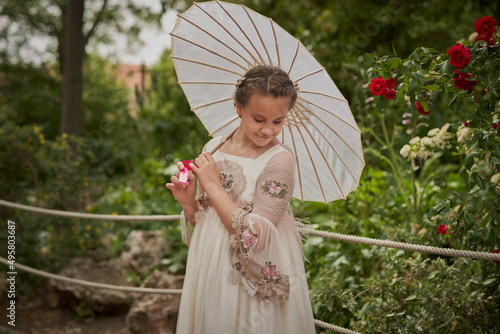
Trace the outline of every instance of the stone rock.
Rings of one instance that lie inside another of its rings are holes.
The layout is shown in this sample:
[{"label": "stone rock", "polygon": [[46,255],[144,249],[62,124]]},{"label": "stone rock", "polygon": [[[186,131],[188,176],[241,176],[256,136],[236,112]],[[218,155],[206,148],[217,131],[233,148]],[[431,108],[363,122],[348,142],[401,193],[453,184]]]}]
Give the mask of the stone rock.
[{"label": "stone rock", "polygon": [[[146,293],[137,296],[127,315],[126,319],[127,325],[131,334],[173,334],[175,331],[180,300],[180,294],[156,294]],[[162,289],[181,289],[184,277],[173,275],[156,270],[144,283],[142,287]]]},{"label": "stone rock", "polygon": [[131,269],[142,275],[147,274],[149,270],[158,265],[159,265],[163,254],[167,249],[167,244],[164,238],[164,233],[161,231],[132,231],[128,236],[125,243],[125,251],[122,253],[118,262],[122,265]]},{"label": "stone rock", "polygon": [[[86,303],[94,310],[98,312],[113,313],[123,313],[128,311],[134,300],[134,295],[128,292],[90,287],[52,279],[49,279],[49,292],[47,296],[47,301],[51,307],[61,307],[68,306],[74,309],[82,302]],[[110,262],[97,262],[89,258],[74,258],[67,267],[60,271],[59,275],[67,277],[79,279],[92,282],[123,286],[133,286],[133,284],[128,282],[120,267]]]}]

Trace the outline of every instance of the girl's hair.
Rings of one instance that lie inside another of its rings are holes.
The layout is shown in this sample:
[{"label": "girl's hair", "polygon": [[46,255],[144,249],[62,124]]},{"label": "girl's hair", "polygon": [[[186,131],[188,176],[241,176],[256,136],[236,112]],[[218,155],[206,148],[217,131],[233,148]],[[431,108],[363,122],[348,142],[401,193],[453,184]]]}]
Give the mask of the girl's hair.
[{"label": "girl's hair", "polygon": [[292,82],[287,73],[278,67],[267,65],[258,65],[249,70],[239,82],[236,87],[235,100],[240,106],[245,107],[248,103],[252,95],[256,93],[264,95],[269,95],[275,97],[285,97],[290,99],[289,110],[294,106],[297,98],[297,94],[294,83]]}]

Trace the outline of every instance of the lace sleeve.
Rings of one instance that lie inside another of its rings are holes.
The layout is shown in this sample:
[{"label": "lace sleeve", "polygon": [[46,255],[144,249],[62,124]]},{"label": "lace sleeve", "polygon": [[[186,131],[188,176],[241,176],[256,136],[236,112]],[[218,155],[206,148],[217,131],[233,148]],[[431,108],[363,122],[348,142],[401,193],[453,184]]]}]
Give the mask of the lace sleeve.
[{"label": "lace sleeve", "polygon": [[253,213],[258,214],[266,218],[276,226],[285,210],[287,209],[294,190],[294,161],[292,156],[287,152],[280,152],[274,156],[268,163],[260,175],[258,179],[255,191],[254,204]]},{"label": "lace sleeve", "polygon": [[247,292],[252,296],[257,295],[267,300],[288,300],[290,289],[290,280],[289,276],[290,266],[286,262],[282,253],[284,249],[282,239],[278,234],[277,227],[283,216],[288,214],[287,210],[293,190],[294,184],[293,170],[294,164],[293,157],[287,152],[279,152],[268,163],[259,176],[256,186],[253,208],[249,207],[239,208],[233,212],[233,223],[236,233],[230,236],[230,257],[233,268],[230,273],[230,279],[235,283],[241,283]]}]

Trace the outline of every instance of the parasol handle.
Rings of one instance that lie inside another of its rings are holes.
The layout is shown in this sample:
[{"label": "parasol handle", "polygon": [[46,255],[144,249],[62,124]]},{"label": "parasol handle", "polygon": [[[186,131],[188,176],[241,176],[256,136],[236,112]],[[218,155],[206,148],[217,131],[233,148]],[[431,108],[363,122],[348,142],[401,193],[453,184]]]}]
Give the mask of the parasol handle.
[{"label": "parasol handle", "polygon": [[232,137],[238,129],[240,127],[238,127],[230,133],[227,137],[222,140],[221,141],[210,153],[213,155],[216,151]]}]

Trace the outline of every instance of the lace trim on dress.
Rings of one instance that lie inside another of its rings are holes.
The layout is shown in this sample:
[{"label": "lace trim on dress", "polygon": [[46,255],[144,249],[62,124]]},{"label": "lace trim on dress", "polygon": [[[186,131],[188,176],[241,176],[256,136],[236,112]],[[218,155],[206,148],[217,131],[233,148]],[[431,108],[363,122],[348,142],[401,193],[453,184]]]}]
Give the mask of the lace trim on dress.
[{"label": "lace trim on dress", "polygon": [[217,165],[220,171],[221,184],[228,194],[233,201],[236,201],[246,189],[247,183],[246,177],[243,168],[239,163],[232,161],[225,160],[217,161]]},{"label": "lace trim on dress", "polygon": [[241,283],[246,291],[253,297],[257,294],[267,301],[272,301],[281,299],[288,300],[290,287],[289,276],[280,274],[277,267],[269,261],[265,263],[265,267],[260,265],[252,259],[252,248],[257,242],[258,236],[255,232],[251,230],[247,224],[247,217],[252,207],[245,207],[243,208],[237,208],[233,213],[233,223],[236,233],[231,235],[229,245],[230,260],[233,267],[229,273],[229,277],[232,282],[236,284]]},{"label": "lace trim on dress", "polygon": [[189,223],[186,216],[185,215],[183,210],[180,215],[180,224],[182,240],[188,247],[190,242],[191,236],[191,232],[189,228]]},{"label": "lace trim on dress", "polygon": [[263,171],[257,182],[254,203],[256,207],[274,215],[282,215],[285,210],[286,209],[294,190],[294,178],[291,171],[287,168],[280,166],[267,166]]}]

